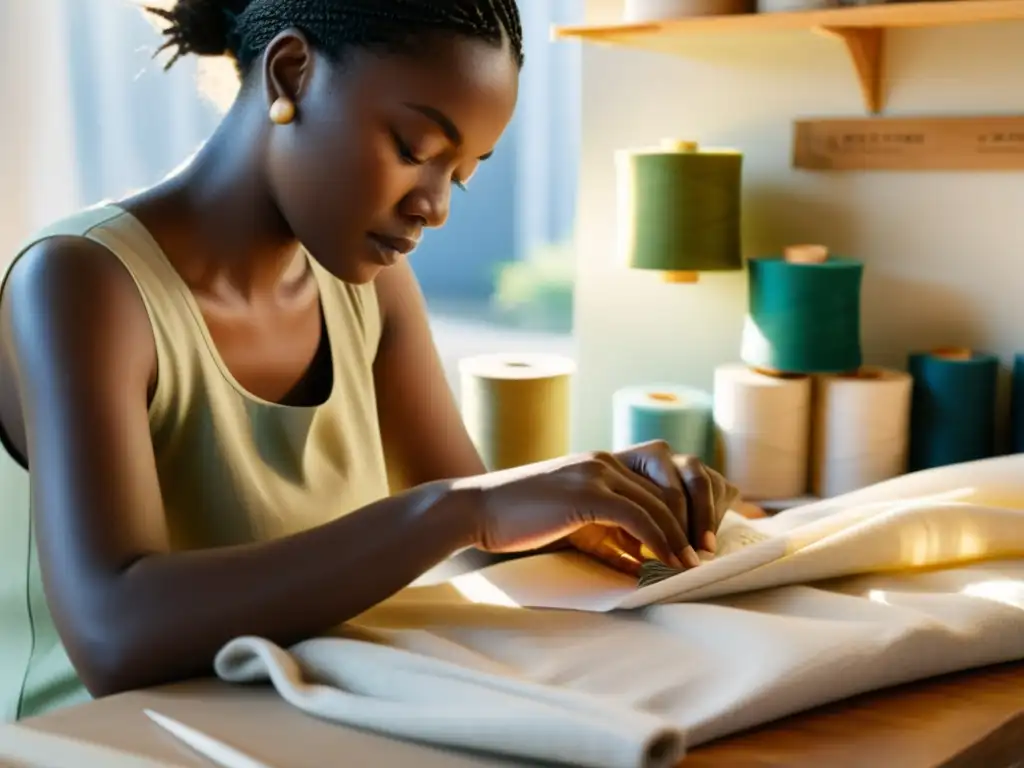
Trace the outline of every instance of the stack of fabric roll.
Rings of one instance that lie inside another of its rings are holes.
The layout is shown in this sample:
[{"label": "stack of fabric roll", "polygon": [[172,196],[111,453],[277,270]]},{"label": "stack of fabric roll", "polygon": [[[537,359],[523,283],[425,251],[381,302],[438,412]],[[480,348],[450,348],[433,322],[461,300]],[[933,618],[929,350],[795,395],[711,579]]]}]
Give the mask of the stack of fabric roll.
[{"label": "stack of fabric roll", "polygon": [[863,365],[860,331],[860,293],[864,268],[858,260],[832,255],[820,244],[787,247],[782,255],[751,259],[748,266],[749,304],[740,353],[742,363],[717,368],[714,380],[714,420],[719,444],[721,469],[748,498],[764,500],[795,498],[810,494],[821,497],[837,495],[902,474],[907,466],[912,381],[908,373]]}]

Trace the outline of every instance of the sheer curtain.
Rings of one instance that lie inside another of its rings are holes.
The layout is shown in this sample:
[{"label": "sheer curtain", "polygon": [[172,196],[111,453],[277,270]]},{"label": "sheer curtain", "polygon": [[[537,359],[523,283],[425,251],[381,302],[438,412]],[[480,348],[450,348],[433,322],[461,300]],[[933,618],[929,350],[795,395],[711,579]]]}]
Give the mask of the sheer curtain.
[{"label": "sheer curtain", "polygon": [[0,182],[3,186],[0,214],[0,263],[8,262],[21,239],[51,221],[87,205],[153,183],[190,155],[214,127],[218,113],[211,103],[197,97],[195,62],[185,60],[168,73],[151,57],[161,38],[133,0],[2,0],[0,8],[0,94],[8,109],[0,128]]},{"label": "sheer curtain", "polygon": [[0,131],[0,265],[7,263],[19,242],[33,230],[55,217],[75,209],[78,199],[78,184],[67,48],[67,20],[62,0],[4,0],[0,5],[0,96],[6,107]]}]

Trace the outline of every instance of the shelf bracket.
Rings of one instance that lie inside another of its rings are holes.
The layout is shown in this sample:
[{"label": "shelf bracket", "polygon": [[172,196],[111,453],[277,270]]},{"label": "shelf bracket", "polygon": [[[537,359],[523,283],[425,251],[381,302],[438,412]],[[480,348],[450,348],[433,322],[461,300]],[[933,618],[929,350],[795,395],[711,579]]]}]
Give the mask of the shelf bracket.
[{"label": "shelf bracket", "polygon": [[883,69],[884,29],[880,27],[822,27],[815,31],[840,39],[844,43],[857,75],[865,106],[872,115],[880,113],[883,107]]}]

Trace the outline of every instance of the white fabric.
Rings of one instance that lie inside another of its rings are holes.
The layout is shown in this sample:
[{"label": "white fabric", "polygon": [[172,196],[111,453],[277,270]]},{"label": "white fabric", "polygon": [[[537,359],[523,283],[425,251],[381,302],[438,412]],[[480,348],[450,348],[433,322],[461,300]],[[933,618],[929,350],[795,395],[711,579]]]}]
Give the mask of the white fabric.
[{"label": "white fabric", "polygon": [[99,768],[181,768],[181,766],[147,758],[96,744],[40,731],[18,724],[0,725],[0,765],[6,768],[85,768],[90,765]]},{"label": "white fabric", "polygon": [[[1024,657],[1024,454],[918,473],[756,523],[731,517],[721,534],[722,552],[715,561],[645,590],[575,554],[547,555],[503,564],[438,585],[408,589],[345,626],[338,635],[301,644],[288,653],[256,638],[241,638],[225,648],[216,662],[219,676],[236,683],[271,676],[280,695],[314,715],[403,737],[579,765],[608,767],[653,765],[651,741],[671,742],[671,733],[691,746],[827,702],[921,678]],[[523,605],[556,606],[547,610],[522,610]]]}]

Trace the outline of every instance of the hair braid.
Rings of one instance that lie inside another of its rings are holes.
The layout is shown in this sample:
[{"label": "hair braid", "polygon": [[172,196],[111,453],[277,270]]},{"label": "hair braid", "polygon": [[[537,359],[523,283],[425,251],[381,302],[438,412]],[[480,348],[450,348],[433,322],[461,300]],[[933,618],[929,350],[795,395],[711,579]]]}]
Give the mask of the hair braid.
[{"label": "hair braid", "polygon": [[421,34],[432,32],[447,33],[475,38],[496,45],[508,44],[518,66],[522,66],[524,57],[521,22],[516,0],[178,0],[172,9],[146,8],[169,23],[164,32],[166,40],[159,50],[174,48],[175,52],[167,66],[173,65],[182,55],[219,56],[228,55],[234,59],[240,72],[244,74],[279,32],[296,27],[309,37],[312,44],[329,56],[339,59],[348,48],[372,47],[403,51],[412,49]]}]

